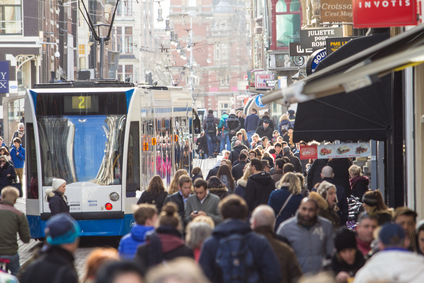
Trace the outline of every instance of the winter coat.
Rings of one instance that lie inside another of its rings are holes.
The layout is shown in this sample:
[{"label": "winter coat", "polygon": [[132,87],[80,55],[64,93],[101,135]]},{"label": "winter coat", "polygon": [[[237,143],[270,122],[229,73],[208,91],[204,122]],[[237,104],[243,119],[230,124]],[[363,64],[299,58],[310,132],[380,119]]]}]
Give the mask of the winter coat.
[{"label": "winter coat", "polygon": [[0,255],[15,255],[18,251],[17,233],[19,234],[19,238],[25,243],[29,243],[30,239],[31,239],[30,234],[29,226],[25,214],[19,210],[15,208],[13,204],[5,200],[0,201],[0,227],[1,225],[0,234]]},{"label": "winter coat", "polygon": [[351,194],[358,198],[362,201],[362,198],[366,191],[367,193],[368,189],[369,181],[368,177],[364,176],[359,176],[352,178],[348,181],[350,182]]},{"label": "winter coat", "polygon": [[290,128],[292,128],[293,130],[294,127],[292,123],[288,120],[284,120],[279,123],[279,127],[278,130],[281,136],[283,136],[282,129],[283,131],[283,125],[284,127],[285,129],[287,124],[288,126],[287,131],[289,127]]},{"label": "winter coat", "polygon": [[[276,186],[278,185],[276,184],[280,181],[284,174],[282,170],[283,169],[278,169],[278,171],[277,169],[273,175],[271,175],[271,177],[274,181]],[[278,188],[276,187],[276,189],[280,189]]]},{"label": "winter coat", "polygon": [[[6,161],[3,167],[0,167],[0,192],[6,186],[8,186],[12,184],[12,181],[16,178],[16,174],[13,165]],[[9,175],[11,176],[6,176]]]},{"label": "winter coat", "polygon": [[243,175],[243,170],[245,166],[247,163],[244,161],[240,161],[237,165],[233,166],[231,171],[232,175],[235,180],[236,181],[240,179]]},{"label": "winter coat", "polygon": [[21,144],[24,149],[25,147],[25,132],[24,132],[20,134],[19,130],[15,131],[13,136],[11,140],[10,147],[11,149],[14,145],[13,140],[17,137],[19,137],[21,140]]},{"label": "winter coat", "polygon": [[222,184],[228,188],[229,193],[234,193],[235,185],[228,177],[229,176],[223,175],[222,175],[218,178],[221,180]]},{"label": "winter coat", "polygon": [[365,260],[361,252],[357,248],[356,250],[356,254],[354,263],[351,265],[348,264],[339,257],[337,252],[334,254],[331,261],[331,269],[334,274],[336,277],[338,273],[343,271],[344,272],[348,273],[353,278],[358,271],[358,270],[364,266],[365,262]]},{"label": "winter coat", "polygon": [[258,134],[260,138],[264,137],[264,136],[268,137],[269,140],[273,139],[272,138],[273,131],[271,127],[269,125],[265,130],[264,126],[259,126],[256,130],[256,134]]},{"label": "winter coat", "polygon": [[324,218],[328,219],[332,224],[334,229],[336,229],[340,227],[340,221],[339,217],[334,209],[334,208],[329,207],[327,200],[325,200],[322,196],[315,192],[311,192],[309,195],[309,198],[314,199],[317,203],[319,207],[319,215]]},{"label": "winter coat", "polygon": [[221,188],[208,188],[209,192],[219,197],[220,199],[221,200],[227,196],[229,195],[229,191],[228,191],[227,187],[223,187]]},{"label": "winter coat", "polygon": [[350,178],[348,170],[351,165],[352,165],[351,161],[347,158],[343,158],[339,159],[333,159],[328,161],[328,166],[332,167],[333,169],[334,176],[333,181],[334,179],[334,184],[338,185],[344,188],[345,192],[346,192],[346,196],[350,196],[351,194],[351,190],[350,186],[349,179]]},{"label": "winter coat", "polygon": [[193,250],[184,245],[184,241],[180,238],[182,237],[179,231],[175,228],[171,226],[167,226],[159,226],[154,233],[150,234],[146,239],[146,243],[138,247],[137,252],[134,258],[134,261],[141,270],[144,276],[147,273],[148,269],[158,264],[175,259],[179,257],[186,257],[194,259]]},{"label": "winter coat", "polygon": [[205,135],[201,137],[196,141],[197,146],[198,144],[198,149],[199,151],[203,151],[204,152],[202,153],[209,154],[208,152],[208,148],[206,135]]},{"label": "winter coat", "polygon": [[146,191],[144,191],[137,202],[137,204],[147,203],[156,205],[158,213],[159,212],[162,210],[162,207],[166,198],[167,198],[168,194],[166,191],[164,191],[159,194],[154,194],[150,192]]},{"label": "winter coat", "polygon": [[295,172],[299,173],[303,173],[303,169],[301,164],[300,159],[294,156],[289,152],[287,153],[285,153],[282,155],[288,158],[289,158],[290,162],[294,167]]},{"label": "winter coat", "polygon": [[220,119],[220,121],[218,127],[221,131],[222,130],[228,131],[226,123],[226,121],[228,118],[229,117],[228,114],[223,114]]},{"label": "winter coat", "polygon": [[229,132],[231,135],[235,135],[240,128],[241,128],[241,124],[238,118],[235,114],[230,114],[226,121],[226,126],[229,131]]},{"label": "winter coat", "polygon": [[59,246],[51,246],[44,254],[26,269],[22,276],[21,283],[43,283],[50,282],[73,283],[78,283],[78,274],[74,266],[74,256],[68,251]]},{"label": "winter coat", "polygon": [[215,176],[216,176],[219,170],[220,166],[220,163],[219,165],[214,167],[210,170],[209,171],[207,176],[206,181],[209,180],[210,177]]},{"label": "winter coat", "polygon": [[[269,198],[268,204],[274,211],[276,217],[289,196],[290,196],[289,185],[288,183],[282,183],[281,189],[274,190],[271,194]],[[277,231],[281,223],[295,215],[298,208],[303,198],[303,194],[298,194],[292,196],[284,209],[281,213],[280,217],[276,218],[275,230]]]},{"label": "winter coat", "polygon": [[245,199],[249,209],[249,212],[251,212],[259,205],[264,204],[268,204],[269,197],[272,191],[273,192],[275,188],[275,184],[271,177],[270,173],[262,172],[254,174],[250,176],[247,182],[245,194]]},{"label": "winter coat", "polygon": [[169,196],[168,196],[165,200],[163,204],[165,204],[168,202],[172,202],[176,204],[178,208],[178,213],[182,220],[183,219],[184,219],[185,204],[182,196],[180,192],[179,191]]},{"label": "winter coat", "polygon": [[253,113],[249,115],[248,115],[245,120],[245,128],[246,132],[253,131],[254,131],[257,129],[259,121],[260,120],[258,115]]},{"label": "winter coat", "polygon": [[10,155],[12,159],[14,167],[17,169],[21,169],[24,167],[25,157],[25,149],[24,149],[21,144],[17,150],[16,147],[13,146],[10,152]]},{"label": "winter coat", "polygon": [[234,193],[237,195],[238,195],[243,198],[244,198],[245,194],[246,184],[247,186],[247,181],[240,179],[237,182],[237,186]]},{"label": "winter coat", "polygon": [[47,189],[46,191],[47,201],[49,202],[49,206],[51,213],[52,216],[59,213],[69,213],[70,209],[68,204],[67,197],[62,193],[56,190],[56,191],[50,190],[52,189]]},{"label": "winter coat", "polygon": [[318,216],[317,221],[313,226],[307,229],[298,222],[297,213],[295,216],[287,220],[280,225],[277,231],[277,234],[287,239],[295,253],[303,273],[314,272],[318,272],[321,268],[322,260],[331,255],[334,249],[334,230],[330,221],[322,217]]},{"label": "winter coat", "polygon": [[298,262],[295,254],[292,248],[285,243],[278,239],[277,239],[275,234],[271,227],[263,226],[254,228],[254,232],[265,237],[271,245],[272,249],[276,255],[280,264],[280,270],[283,277],[281,282],[284,283],[296,282],[302,275],[301,267]]},{"label": "winter coat", "polygon": [[314,186],[322,181],[321,174],[322,168],[327,165],[328,160],[326,159],[316,159],[313,163],[308,172],[307,179],[308,190],[311,191]]},{"label": "winter coat", "polygon": [[145,237],[147,232],[154,230],[154,227],[135,224],[136,225],[132,227],[131,232],[124,236],[120,241],[118,250],[120,257],[125,259],[132,260],[136,254],[138,246],[139,246],[145,243]]},{"label": "winter coat", "polygon": [[194,175],[192,178],[192,182],[194,185],[195,180],[201,178],[199,179],[203,179],[203,175],[199,174],[198,175]]},{"label": "winter coat", "polygon": [[270,167],[271,168],[275,167],[274,166],[274,159],[271,157],[267,157],[263,156],[262,159],[263,160],[267,160]]},{"label": "winter coat", "polygon": [[203,244],[199,262],[201,268],[203,269],[204,273],[212,283],[222,283],[222,271],[216,261],[216,256],[220,243],[220,239],[227,237],[234,234],[240,234],[245,236],[246,242],[253,256],[260,278],[258,282],[265,283],[280,283],[282,279],[281,273],[279,269],[279,263],[277,258],[266,238],[257,234],[252,232],[248,224],[246,224],[242,221],[233,219],[227,219],[213,230],[212,236],[207,239]]},{"label": "winter coat", "polygon": [[237,159],[238,161],[240,153],[243,149],[248,149],[244,144],[240,144],[240,145],[235,146],[231,152],[229,158],[228,158],[231,162],[232,165]]},{"label": "winter coat", "polygon": [[242,117],[238,117],[238,118],[240,122],[241,128],[243,128],[244,130],[245,126],[245,118]]},{"label": "winter coat", "polygon": [[208,117],[210,120],[213,119],[213,122],[215,126],[215,128],[219,125],[220,121],[219,119],[214,117],[213,114],[209,114],[208,112],[207,118],[203,120],[203,122],[202,126],[205,133],[207,133],[206,124],[208,120],[207,121]]},{"label": "winter coat", "polygon": [[221,216],[218,209],[218,205],[220,201],[219,197],[209,192],[205,198],[202,203],[200,201],[197,196],[198,195],[193,195],[188,198],[185,205],[184,222],[187,224],[192,220],[190,214],[195,211],[201,211],[206,212],[207,216],[211,217],[216,225],[222,221]]},{"label": "winter coat", "polygon": [[[269,128],[271,128],[273,132],[275,128],[274,126],[274,122],[269,118],[271,117],[267,116],[264,115],[260,120],[258,123],[258,127],[263,126],[263,122],[266,120],[270,121],[269,122]],[[271,136],[270,141],[272,138]]]},{"label": "winter coat", "polygon": [[367,261],[363,268],[358,271],[355,277],[354,283],[390,282],[398,282],[419,283],[424,282],[424,256],[402,249],[391,248],[393,249],[387,249],[379,252]]},{"label": "winter coat", "polygon": [[345,192],[344,188],[334,183],[334,180],[330,178],[324,178],[323,181],[326,181],[336,186],[336,190],[337,198],[338,202],[337,205],[339,209],[338,212],[337,211],[340,220],[340,224],[341,226],[345,226],[348,218],[348,207],[347,196]]}]

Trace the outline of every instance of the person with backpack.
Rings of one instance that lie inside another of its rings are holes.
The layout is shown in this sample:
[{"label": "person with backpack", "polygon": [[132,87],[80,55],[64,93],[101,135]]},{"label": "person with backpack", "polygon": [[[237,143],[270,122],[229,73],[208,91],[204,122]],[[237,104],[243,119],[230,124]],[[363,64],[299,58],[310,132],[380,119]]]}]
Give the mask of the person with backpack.
[{"label": "person with backpack", "polygon": [[248,214],[248,210],[246,202],[239,195],[229,195],[220,202],[219,210],[224,221],[214,229],[212,236],[205,241],[202,247],[199,263],[205,274],[212,283],[239,283],[243,282],[250,283],[279,283],[282,279],[279,262],[269,243],[265,238],[254,233],[245,222]]},{"label": "person with backpack", "polygon": [[225,148],[226,150],[225,145],[227,145],[227,150],[230,150],[231,145],[230,143],[229,136],[228,138],[229,132],[226,124],[226,120],[227,120],[229,116],[224,110],[222,115],[218,126],[220,134],[220,152],[222,152]]},{"label": "person with backpack", "polygon": [[214,152],[215,147],[216,129],[220,122],[218,118],[214,117],[213,112],[213,110],[209,110],[208,113],[207,117],[203,122],[203,127],[207,141],[208,150],[209,156],[212,156]]},{"label": "person with backpack", "polygon": [[[234,136],[235,136],[237,132],[241,127],[241,123],[239,119],[235,114],[235,110],[233,109],[231,109],[230,114],[226,122],[226,125],[229,131],[229,140],[231,141],[233,137]],[[227,148],[227,150],[231,150],[231,148]]]}]

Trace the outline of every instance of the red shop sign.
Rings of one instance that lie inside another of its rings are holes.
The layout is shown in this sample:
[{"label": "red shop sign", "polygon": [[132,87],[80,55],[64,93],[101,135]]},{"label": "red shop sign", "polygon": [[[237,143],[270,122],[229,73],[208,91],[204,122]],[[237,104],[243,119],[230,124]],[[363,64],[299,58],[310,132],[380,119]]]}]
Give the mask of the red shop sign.
[{"label": "red shop sign", "polygon": [[299,155],[301,160],[308,159],[316,159],[318,158],[317,149],[317,145],[313,145],[307,146],[302,145],[300,146]]},{"label": "red shop sign", "polygon": [[409,25],[417,25],[417,0],[353,0],[353,22],[355,28],[382,27],[404,26]]}]

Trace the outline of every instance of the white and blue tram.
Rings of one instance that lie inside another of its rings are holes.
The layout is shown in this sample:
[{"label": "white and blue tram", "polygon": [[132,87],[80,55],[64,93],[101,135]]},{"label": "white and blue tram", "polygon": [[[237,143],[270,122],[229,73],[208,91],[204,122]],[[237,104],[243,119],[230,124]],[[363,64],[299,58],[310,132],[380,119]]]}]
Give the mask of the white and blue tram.
[{"label": "white and blue tram", "polygon": [[70,206],[70,213],[78,221],[82,231],[82,236],[116,236],[128,233],[133,222],[132,207],[137,202],[136,191],[146,189],[149,181],[154,174],[159,174],[163,179],[165,186],[169,185],[173,173],[178,169],[180,148],[190,137],[190,126],[192,114],[192,102],[190,94],[180,88],[135,86],[131,84],[113,81],[77,81],[63,83],[35,85],[33,89],[28,90],[25,101],[26,147],[26,184],[27,193],[26,210],[32,238],[43,238],[46,221],[51,215],[44,191],[51,188],[53,177],[62,178],[67,181],[66,195]]}]

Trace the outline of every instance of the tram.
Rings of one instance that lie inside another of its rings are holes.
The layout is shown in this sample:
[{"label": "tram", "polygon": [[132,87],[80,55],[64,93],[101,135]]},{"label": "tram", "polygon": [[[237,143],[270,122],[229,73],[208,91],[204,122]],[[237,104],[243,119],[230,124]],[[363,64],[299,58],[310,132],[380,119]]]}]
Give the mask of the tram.
[{"label": "tram", "polygon": [[52,188],[52,178],[64,178],[67,183],[65,195],[67,196],[71,214],[80,224],[82,236],[115,236],[128,234],[133,223],[132,206],[137,203],[136,192],[147,188],[150,178],[157,174],[163,178],[165,186],[169,186],[171,178],[180,165],[179,153],[185,144],[190,145],[190,122],[192,118],[192,100],[188,92],[176,87],[160,87],[138,86],[128,83],[113,81],[76,81],[62,83],[40,84],[27,91],[25,102],[26,146],[26,188],[27,192],[26,210],[32,238],[42,238],[47,221],[51,215],[45,195],[46,190]]}]

